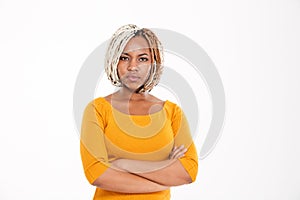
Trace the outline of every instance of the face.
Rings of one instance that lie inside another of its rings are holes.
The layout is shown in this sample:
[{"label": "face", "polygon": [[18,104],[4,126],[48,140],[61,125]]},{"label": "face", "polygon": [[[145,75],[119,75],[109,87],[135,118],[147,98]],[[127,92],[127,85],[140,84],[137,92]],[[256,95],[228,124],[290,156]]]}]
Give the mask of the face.
[{"label": "face", "polygon": [[129,40],[125,47],[123,52],[120,57],[118,65],[118,74],[122,84],[124,88],[128,89],[131,91],[135,91],[145,83],[148,78],[151,67],[152,60],[151,59],[151,54],[150,49],[148,43],[144,37],[140,36],[136,36]]}]

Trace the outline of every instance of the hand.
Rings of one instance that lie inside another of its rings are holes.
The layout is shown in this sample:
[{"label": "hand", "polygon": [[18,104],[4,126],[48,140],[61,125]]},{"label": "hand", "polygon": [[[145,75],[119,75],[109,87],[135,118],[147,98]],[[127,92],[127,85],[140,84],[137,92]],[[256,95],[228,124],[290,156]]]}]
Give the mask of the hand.
[{"label": "hand", "polygon": [[183,146],[185,145],[182,145],[178,147],[174,146],[169,156],[169,159],[177,159],[182,157],[186,154],[184,154],[187,150],[188,149]]}]

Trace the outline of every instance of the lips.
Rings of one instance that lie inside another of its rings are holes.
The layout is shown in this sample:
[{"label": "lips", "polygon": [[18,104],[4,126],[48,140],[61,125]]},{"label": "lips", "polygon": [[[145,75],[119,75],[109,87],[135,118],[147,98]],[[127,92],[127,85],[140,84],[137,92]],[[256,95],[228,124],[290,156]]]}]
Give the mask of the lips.
[{"label": "lips", "polygon": [[138,81],[140,78],[138,76],[134,75],[128,75],[127,78],[129,81],[134,82]]}]

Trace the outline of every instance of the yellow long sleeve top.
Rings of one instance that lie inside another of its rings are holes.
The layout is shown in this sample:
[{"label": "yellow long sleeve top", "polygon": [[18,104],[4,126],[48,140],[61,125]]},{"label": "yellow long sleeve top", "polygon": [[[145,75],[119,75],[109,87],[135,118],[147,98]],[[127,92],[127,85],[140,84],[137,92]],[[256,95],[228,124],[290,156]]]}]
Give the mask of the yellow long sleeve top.
[{"label": "yellow long sleeve top", "polygon": [[[121,112],[112,107],[110,103],[101,96],[88,104],[85,109],[82,122],[81,133],[80,152],[85,175],[88,181],[92,184],[106,169],[110,167],[110,162],[116,159],[123,158],[136,160],[159,161],[167,159],[174,145],[179,146],[183,144],[188,149],[184,157],[179,159],[182,165],[189,174],[192,180],[195,181],[198,169],[198,163],[197,152],[191,136],[187,120],[181,108],[177,105],[167,100],[160,111],[146,115],[129,115]],[[148,199],[155,200],[170,199],[170,189],[158,192],[139,194],[129,194],[107,191],[100,188],[96,188],[94,200],[100,199],[135,200]]]}]

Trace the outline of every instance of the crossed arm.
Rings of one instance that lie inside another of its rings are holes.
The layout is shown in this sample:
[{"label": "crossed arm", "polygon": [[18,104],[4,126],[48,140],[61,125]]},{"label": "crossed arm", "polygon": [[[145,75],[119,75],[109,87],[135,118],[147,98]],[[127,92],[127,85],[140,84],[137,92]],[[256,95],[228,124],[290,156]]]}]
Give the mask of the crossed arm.
[{"label": "crossed arm", "polygon": [[155,192],[165,190],[172,186],[180,185],[189,183],[192,181],[191,178],[178,159],[182,157],[187,149],[182,146],[173,149],[170,155],[169,159],[155,162],[151,161],[144,161],[124,159],[118,159],[112,163],[112,167],[107,169],[103,174],[94,181],[93,185],[103,189],[116,192],[129,193],[144,193]]},{"label": "crossed arm", "polygon": [[[81,135],[81,150],[82,160],[86,176],[90,183],[105,190],[124,193],[147,193],[165,190],[172,186],[187,184],[195,180],[197,172],[197,156],[194,145],[189,146],[192,140],[190,134],[187,121],[181,111],[177,106],[172,117],[172,130],[175,135],[174,144],[178,145],[183,144],[189,147],[188,151],[183,146],[173,149],[170,154],[169,159],[154,162],[146,161],[122,159],[116,160],[111,163],[108,163],[104,132],[104,120],[100,112],[96,107],[92,101],[85,110],[82,124]],[[185,157],[184,155],[185,151],[187,151]]]}]

